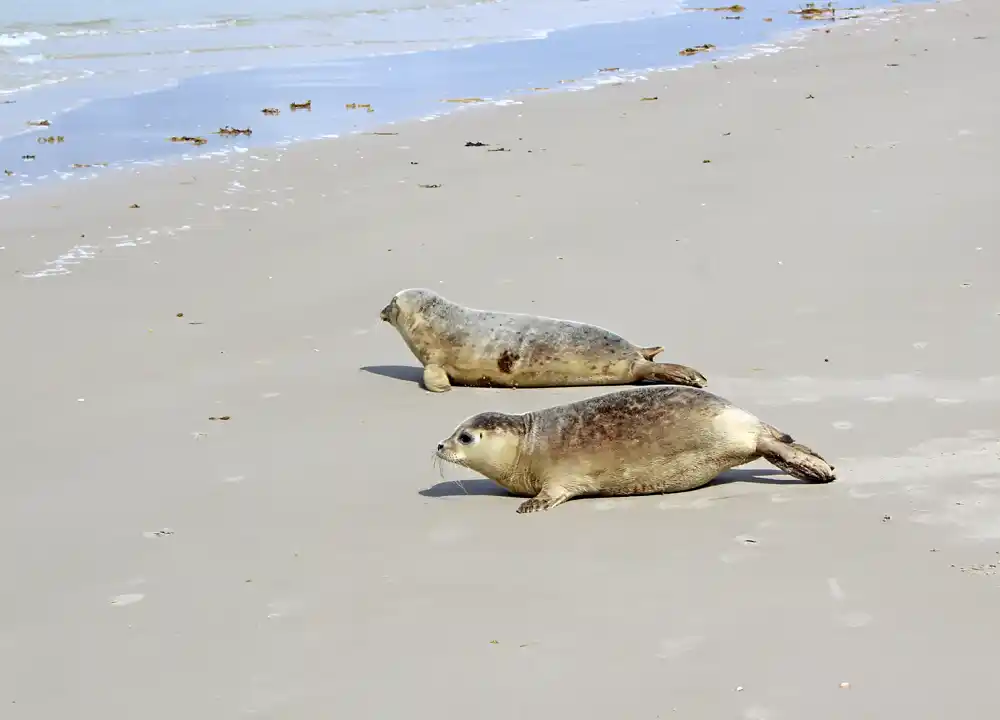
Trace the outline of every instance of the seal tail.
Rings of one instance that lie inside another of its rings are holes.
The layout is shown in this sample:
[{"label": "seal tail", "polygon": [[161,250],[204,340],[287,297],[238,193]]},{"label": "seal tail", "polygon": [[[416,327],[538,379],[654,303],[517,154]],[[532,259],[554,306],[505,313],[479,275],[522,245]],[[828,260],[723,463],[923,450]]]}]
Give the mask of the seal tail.
[{"label": "seal tail", "polygon": [[761,456],[777,467],[795,478],[812,483],[827,483],[835,480],[835,467],[810,448],[796,441],[789,435],[763,422],[764,431],[758,441],[757,449]]},{"label": "seal tail", "polygon": [[693,368],[683,365],[653,362],[648,360],[635,363],[634,371],[636,381],[646,380],[702,388],[707,385],[707,379],[698,371]]}]

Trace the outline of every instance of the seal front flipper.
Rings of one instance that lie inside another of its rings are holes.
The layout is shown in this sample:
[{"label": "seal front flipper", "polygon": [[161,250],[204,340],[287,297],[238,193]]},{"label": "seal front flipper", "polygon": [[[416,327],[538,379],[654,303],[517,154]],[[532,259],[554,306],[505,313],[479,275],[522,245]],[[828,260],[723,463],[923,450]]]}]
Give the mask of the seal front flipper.
[{"label": "seal front flipper", "polygon": [[516,512],[520,514],[547,510],[551,509],[575,496],[575,494],[563,486],[549,483],[546,483],[538,494],[534,497],[524,502],[517,508]]},{"label": "seal front flipper", "polygon": [[772,432],[764,433],[758,441],[758,452],[767,460],[780,469],[798,479],[813,483],[827,483],[835,480],[834,468],[811,448],[796,442],[789,436],[772,427],[766,426]]},{"label": "seal front flipper", "polygon": [[663,352],[664,348],[660,346],[655,346],[651,347],[639,348],[639,351],[646,360],[652,361],[655,357],[657,355]]},{"label": "seal front flipper", "polygon": [[431,392],[444,392],[451,389],[451,384],[448,376],[444,369],[439,365],[433,364],[429,364],[424,368],[423,379],[424,387]]},{"label": "seal front flipper", "polygon": [[680,385],[702,388],[707,385],[707,379],[698,371],[690,367],[682,365],[647,361],[636,362],[633,371],[636,381],[648,380]]}]

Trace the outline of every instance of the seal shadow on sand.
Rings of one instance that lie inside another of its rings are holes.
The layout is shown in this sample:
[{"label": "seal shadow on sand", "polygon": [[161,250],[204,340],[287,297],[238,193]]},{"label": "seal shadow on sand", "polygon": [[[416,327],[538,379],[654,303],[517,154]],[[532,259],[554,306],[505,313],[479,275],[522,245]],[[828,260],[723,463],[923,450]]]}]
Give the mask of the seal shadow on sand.
[{"label": "seal shadow on sand", "polygon": [[[683,495],[689,493],[694,493],[709,487],[726,485],[736,482],[784,486],[789,485],[807,485],[810,484],[790,477],[780,470],[763,468],[736,468],[722,473],[707,484],[694,489],[676,493],[653,493],[653,495]],[[435,498],[461,496],[483,496],[516,497],[489,479],[473,478],[464,480],[444,481],[418,492],[422,496]]]},{"label": "seal shadow on sand", "polygon": [[376,375],[418,384],[422,384],[423,372],[423,368],[415,366],[385,365],[377,365],[373,366],[365,366],[360,369]]},{"label": "seal shadow on sand", "polygon": [[[366,366],[359,368],[363,371],[376,375],[402,381],[409,382],[422,386],[424,368],[417,366],[385,365],[375,365],[373,366]],[[627,383],[617,387],[624,388],[629,386],[663,384],[657,381],[648,381],[641,380],[631,383]]]}]

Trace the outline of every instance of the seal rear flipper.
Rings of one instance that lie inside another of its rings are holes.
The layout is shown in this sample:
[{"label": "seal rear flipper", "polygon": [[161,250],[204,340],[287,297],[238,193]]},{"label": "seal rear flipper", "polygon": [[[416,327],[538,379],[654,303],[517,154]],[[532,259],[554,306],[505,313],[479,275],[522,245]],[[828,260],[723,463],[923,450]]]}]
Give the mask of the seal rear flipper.
[{"label": "seal rear flipper", "polygon": [[637,363],[634,367],[635,381],[646,380],[702,388],[707,385],[707,380],[701,373],[694,369],[683,365],[646,361]]},{"label": "seal rear flipper", "polygon": [[[834,467],[809,447],[793,441],[787,434],[780,433],[781,437],[775,437],[770,432],[758,441],[758,451],[766,460],[795,478],[812,483],[827,483],[835,480]],[[768,425],[768,430],[775,430]]]}]

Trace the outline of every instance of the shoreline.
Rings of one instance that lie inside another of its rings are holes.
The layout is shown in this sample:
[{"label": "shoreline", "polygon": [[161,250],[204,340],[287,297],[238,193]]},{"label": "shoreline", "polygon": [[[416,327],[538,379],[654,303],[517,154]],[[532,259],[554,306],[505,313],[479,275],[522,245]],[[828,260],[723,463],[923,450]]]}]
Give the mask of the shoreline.
[{"label": "shoreline", "polygon": [[[994,207],[1000,94],[967,71],[1000,62],[1000,7],[986,0],[903,8],[891,21],[819,34],[800,48],[579,93],[560,93],[399,126],[399,136],[362,135],[123,174],[82,188],[45,188],[2,204],[0,319],[7,383],[0,429],[8,479],[0,491],[0,557],[18,591],[0,598],[0,698],[14,720],[62,717],[218,720],[410,717],[434,714],[492,720],[546,717],[714,720],[988,717],[1000,708],[992,683],[1000,592],[1000,380],[995,361],[1000,325],[1000,229]],[[688,494],[572,500],[548,513],[516,515],[518,501],[472,473],[449,468],[443,479],[429,461],[435,447],[463,418],[487,410],[520,413],[620,388],[423,391],[417,361],[377,313],[400,288],[423,286],[469,306],[570,318],[600,325],[706,373],[709,388],[821,453],[837,468],[838,481],[820,486],[797,483],[764,463],[752,463]],[[94,244],[97,257],[44,281],[22,277],[74,244]]]},{"label": "shoreline", "polygon": [[[258,149],[387,129],[398,124],[430,119],[456,111],[446,99],[483,98],[486,104],[518,102],[540,90],[546,92],[589,90],[607,82],[634,81],[647,73],[686,68],[702,62],[723,62],[779,48],[811,30],[873,20],[804,21],[786,11],[774,12],[780,4],[773,1],[747,9],[735,20],[725,20],[725,13],[685,9],[666,17],[580,26],[547,34],[544,38],[523,39],[398,55],[371,56],[302,66],[263,68],[191,76],[169,87],[87,103],[52,117],[54,126],[9,136],[0,140],[0,163],[15,175],[0,178],[0,198],[10,199],[37,185],[108,175],[104,163],[118,168],[146,164],[168,164]],[[707,42],[718,45],[712,53],[686,58],[676,55],[682,48]],[[224,138],[211,134],[224,126],[253,129],[253,138]],[[170,136],[203,137],[208,143],[202,148],[166,142]],[[907,6],[897,3],[862,10],[859,14],[877,17]],[[314,111],[290,113],[287,103],[314,100]],[[66,143],[38,145],[38,137],[66,137]],[[262,107],[277,107],[283,113],[276,117],[261,116]],[[375,112],[345,108],[352,103],[370,106]],[[12,114],[29,111],[14,105],[0,109]],[[31,163],[16,160],[28,156],[36,158]],[[38,108],[38,118],[50,115]],[[614,66],[615,72],[598,72]]]}]

